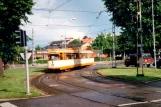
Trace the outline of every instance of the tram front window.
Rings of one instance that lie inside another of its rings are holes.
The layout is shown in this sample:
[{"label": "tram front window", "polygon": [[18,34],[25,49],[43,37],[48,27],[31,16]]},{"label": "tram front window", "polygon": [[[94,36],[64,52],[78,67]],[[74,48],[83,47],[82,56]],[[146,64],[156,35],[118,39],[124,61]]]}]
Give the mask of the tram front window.
[{"label": "tram front window", "polygon": [[53,60],[59,60],[59,55],[55,54],[50,55],[50,58],[48,59]]}]

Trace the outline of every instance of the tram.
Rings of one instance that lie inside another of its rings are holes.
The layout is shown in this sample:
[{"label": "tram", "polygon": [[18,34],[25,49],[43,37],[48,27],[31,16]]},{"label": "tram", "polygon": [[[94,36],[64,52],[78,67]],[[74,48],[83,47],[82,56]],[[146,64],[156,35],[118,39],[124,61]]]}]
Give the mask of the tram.
[{"label": "tram", "polygon": [[70,49],[48,49],[48,70],[52,71],[57,70],[66,70],[76,67],[84,66],[93,65],[94,63],[94,52],[91,50],[76,50],[72,49],[68,48]]}]

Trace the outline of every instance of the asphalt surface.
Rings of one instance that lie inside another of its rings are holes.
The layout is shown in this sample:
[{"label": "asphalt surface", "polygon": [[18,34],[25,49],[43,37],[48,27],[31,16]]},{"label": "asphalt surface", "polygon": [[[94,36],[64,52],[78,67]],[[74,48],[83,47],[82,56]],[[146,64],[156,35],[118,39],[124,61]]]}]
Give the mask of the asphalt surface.
[{"label": "asphalt surface", "polygon": [[[53,73],[42,75],[44,76],[40,78],[36,78],[37,87],[41,89],[42,87],[48,94],[52,95],[52,96],[40,98],[20,99],[19,100],[3,101],[0,102],[0,107],[69,107],[114,107],[118,106],[123,107],[161,107],[161,81],[153,82],[154,83],[141,84],[137,84],[130,82],[125,82],[118,80],[109,79],[101,76],[94,72],[92,72],[102,67],[108,66],[110,65],[105,63],[103,64],[100,63],[94,66],[81,69],[69,72],[59,73]],[[38,82],[39,82],[44,85],[40,87],[37,86],[39,86]],[[121,66],[122,62],[117,64]],[[47,87],[46,89],[43,87]]]}]

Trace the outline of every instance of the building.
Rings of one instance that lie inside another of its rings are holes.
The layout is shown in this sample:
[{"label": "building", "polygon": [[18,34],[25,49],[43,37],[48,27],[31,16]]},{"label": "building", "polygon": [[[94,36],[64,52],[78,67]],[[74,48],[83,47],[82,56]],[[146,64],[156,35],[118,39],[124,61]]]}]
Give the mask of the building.
[{"label": "building", "polygon": [[82,40],[81,39],[81,43],[88,43],[92,44],[95,39],[96,38],[92,38],[90,37],[84,36]]},{"label": "building", "polygon": [[95,38],[90,38],[86,36],[84,36],[84,37],[81,41],[80,39],[81,43],[77,44],[70,44],[70,42],[71,42],[75,39],[71,38],[66,38],[66,40],[53,41],[49,43],[50,44],[42,48],[40,49],[42,50],[36,51],[35,56],[36,59],[48,59],[47,53],[47,49],[61,49],[67,47],[65,48],[70,48],[84,50],[91,50],[91,43],[93,43],[94,39]]}]

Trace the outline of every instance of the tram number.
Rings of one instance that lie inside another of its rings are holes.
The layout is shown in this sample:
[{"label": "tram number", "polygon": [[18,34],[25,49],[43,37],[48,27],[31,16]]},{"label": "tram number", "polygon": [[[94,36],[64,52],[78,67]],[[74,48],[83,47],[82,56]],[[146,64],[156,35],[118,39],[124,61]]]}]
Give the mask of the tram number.
[{"label": "tram number", "polygon": [[51,66],[54,66],[54,63],[52,62]]}]

